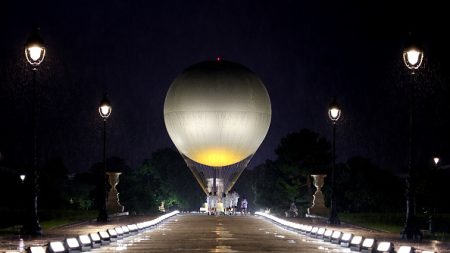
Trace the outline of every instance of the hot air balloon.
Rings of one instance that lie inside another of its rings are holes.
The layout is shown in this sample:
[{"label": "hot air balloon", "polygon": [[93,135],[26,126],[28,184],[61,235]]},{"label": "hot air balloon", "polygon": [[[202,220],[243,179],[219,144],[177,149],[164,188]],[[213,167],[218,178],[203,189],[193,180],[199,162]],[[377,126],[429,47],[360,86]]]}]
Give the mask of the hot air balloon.
[{"label": "hot air balloon", "polygon": [[205,193],[217,192],[220,197],[222,192],[229,192],[266,136],[271,120],[271,105],[268,93],[264,85],[257,75],[240,64],[221,60],[219,61],[208,61],[195,64],[189,67],[174,80],[167,93],[164,105],[164,119],[168,134]]}]

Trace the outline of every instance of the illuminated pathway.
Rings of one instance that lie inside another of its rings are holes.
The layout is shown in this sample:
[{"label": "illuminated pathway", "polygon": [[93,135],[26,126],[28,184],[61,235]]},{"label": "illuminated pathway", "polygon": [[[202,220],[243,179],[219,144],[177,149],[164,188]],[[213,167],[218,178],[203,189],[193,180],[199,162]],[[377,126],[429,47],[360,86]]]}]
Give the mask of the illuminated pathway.
[{"label": "illuminated pathway", "polygon": [[213,252],[220,253],[243,252],[308,252],[308,253],[333,251],[345,252],[344,248],[326,243],[319,240],[311,239],[280,228],[261,217],[249,216],[244,217],[236,216],[232,217],[224,216],[217,217],[201,215],[179,215],[172,218],[156,229],[148,231],[141,235],[97,249],[92,252],[110,252],[120,250],[127,252]]}]

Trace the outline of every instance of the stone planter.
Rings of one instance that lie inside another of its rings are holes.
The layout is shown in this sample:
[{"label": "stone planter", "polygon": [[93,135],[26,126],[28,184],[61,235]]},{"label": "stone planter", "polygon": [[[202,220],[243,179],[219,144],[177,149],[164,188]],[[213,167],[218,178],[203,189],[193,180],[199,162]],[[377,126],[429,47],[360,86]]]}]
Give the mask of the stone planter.
[{"label": "stone planter", "polygon": [[124,206],[121,205],[119,201],[119,194],[116,188],[116,187],[119,182],[119,176],[123,173],[117,172],[105,172],[108,176],[108,181],[111,187],[111,188],[108,194],[107,202],[106,206],[108,213],[122,213],[124,210]]},{"label": "stone planter", "polygon": [[324,183],[324,179],[327,175],[310,175],[313,177],[314,181],[314,186],[316,187],[316,191],[313,196],[313,202],[312,206],[308,209],[308,213],[309,215],[322,216],[326,216],[329,214],[329,210],[325,205],[324,197],[322,192],[321,189],[323,187]]}]

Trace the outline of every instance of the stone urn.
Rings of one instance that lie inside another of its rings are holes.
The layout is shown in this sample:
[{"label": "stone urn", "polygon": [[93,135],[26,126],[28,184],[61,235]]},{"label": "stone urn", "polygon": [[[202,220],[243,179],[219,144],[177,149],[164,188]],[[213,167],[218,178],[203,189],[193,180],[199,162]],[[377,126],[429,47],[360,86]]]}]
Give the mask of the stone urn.
[{"label": "stone urn", "polygon": [[116,187],[119,182],[119,176],[123,173],[119,172],[105,172],[108,176],[108,180],[111,187],[110,192],[109,190],[106,207],[108,213],[122,213],[124,210],[124,206],[121,205],[119,201],[119,194],[116,188]]},{"label": "stone urn", "polygon": [[321,175],[311,175],[311,178],[312,176],[314,181],[313,183],[316,188],[316,191],[313,196],[313,201],[312,206],[308,209],[308,213],[309,215],[322,216],[326,216],[329,214],[329,210],[325,205],[324,197],[322,192],[321,189],[323,187],[324,183],[324,178],[327,176],[323,174]]}]

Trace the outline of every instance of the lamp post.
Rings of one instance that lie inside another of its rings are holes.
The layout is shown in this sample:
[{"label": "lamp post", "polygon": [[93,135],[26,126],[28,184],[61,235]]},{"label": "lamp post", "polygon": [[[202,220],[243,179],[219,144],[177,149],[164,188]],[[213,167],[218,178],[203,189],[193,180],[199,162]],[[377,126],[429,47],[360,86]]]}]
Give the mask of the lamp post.
[{"label": "lamp post", "polygon": [[99,186],[102,193],[102,198],[101,202],[99,206],[99,214],[97,218],[98,223],[99,222],[107,222],[108,220],[108,216],[106,208],[106,197],[107,199],[106,190],[106,124],[107,120],[111,113],[112,109],[109,101],[107,98],[106,93],[100,102],[99,110],[99,113],[103,120],[103,176],[103,184]]},{"label": "lamp post", "polygon": [[331,207],[330,216],[327,223],[332,224],[339,225],[340,221],[337,212],[336,202],[335,185],[335,162],[336,158],[335,151],[336,126],[336,124],[339,119],[341,115],[341,110],[338,103],[337,102],[335,97],[332,103],[331,103],[329,108],[328,111],[329,118],[331,119],[333,127],[333,133],[332,156],[332,173],[331,178],[332,182],[331,189]]},{"label": "lamp post", "polygon": [[33,151],[33,161],[31,177],[31,196],[29,213],[23,226],[23,233],[33,235],[38,235],[42,234],[42,230],[40,226],[37,211],[38,189],[38,172],[37,143],[37,100],[36,79],[36,75],[39,66],[44,59],[46,52],[43,41],[39,34],[39,29],[35,28],[32,32],[25,45],[25,56],[32,69],[33,76],[32,91],[32,119]]},{"label": "lamp post", "polygon": [[405,65],[410,72],[411,79],[410,90],[409,113],[409,146],[408,169],[408,175],[406,185],[406,220],[402,233],[402,238],[411,239],[416,238],[421,239],[421,233],[418,226],[415,213],[415,156],[414,130],[415,98],[415,76],[416,72],[421,66],[423,59],[423,52],[411,39],[406,46],[403,52],[403,60]]}]

